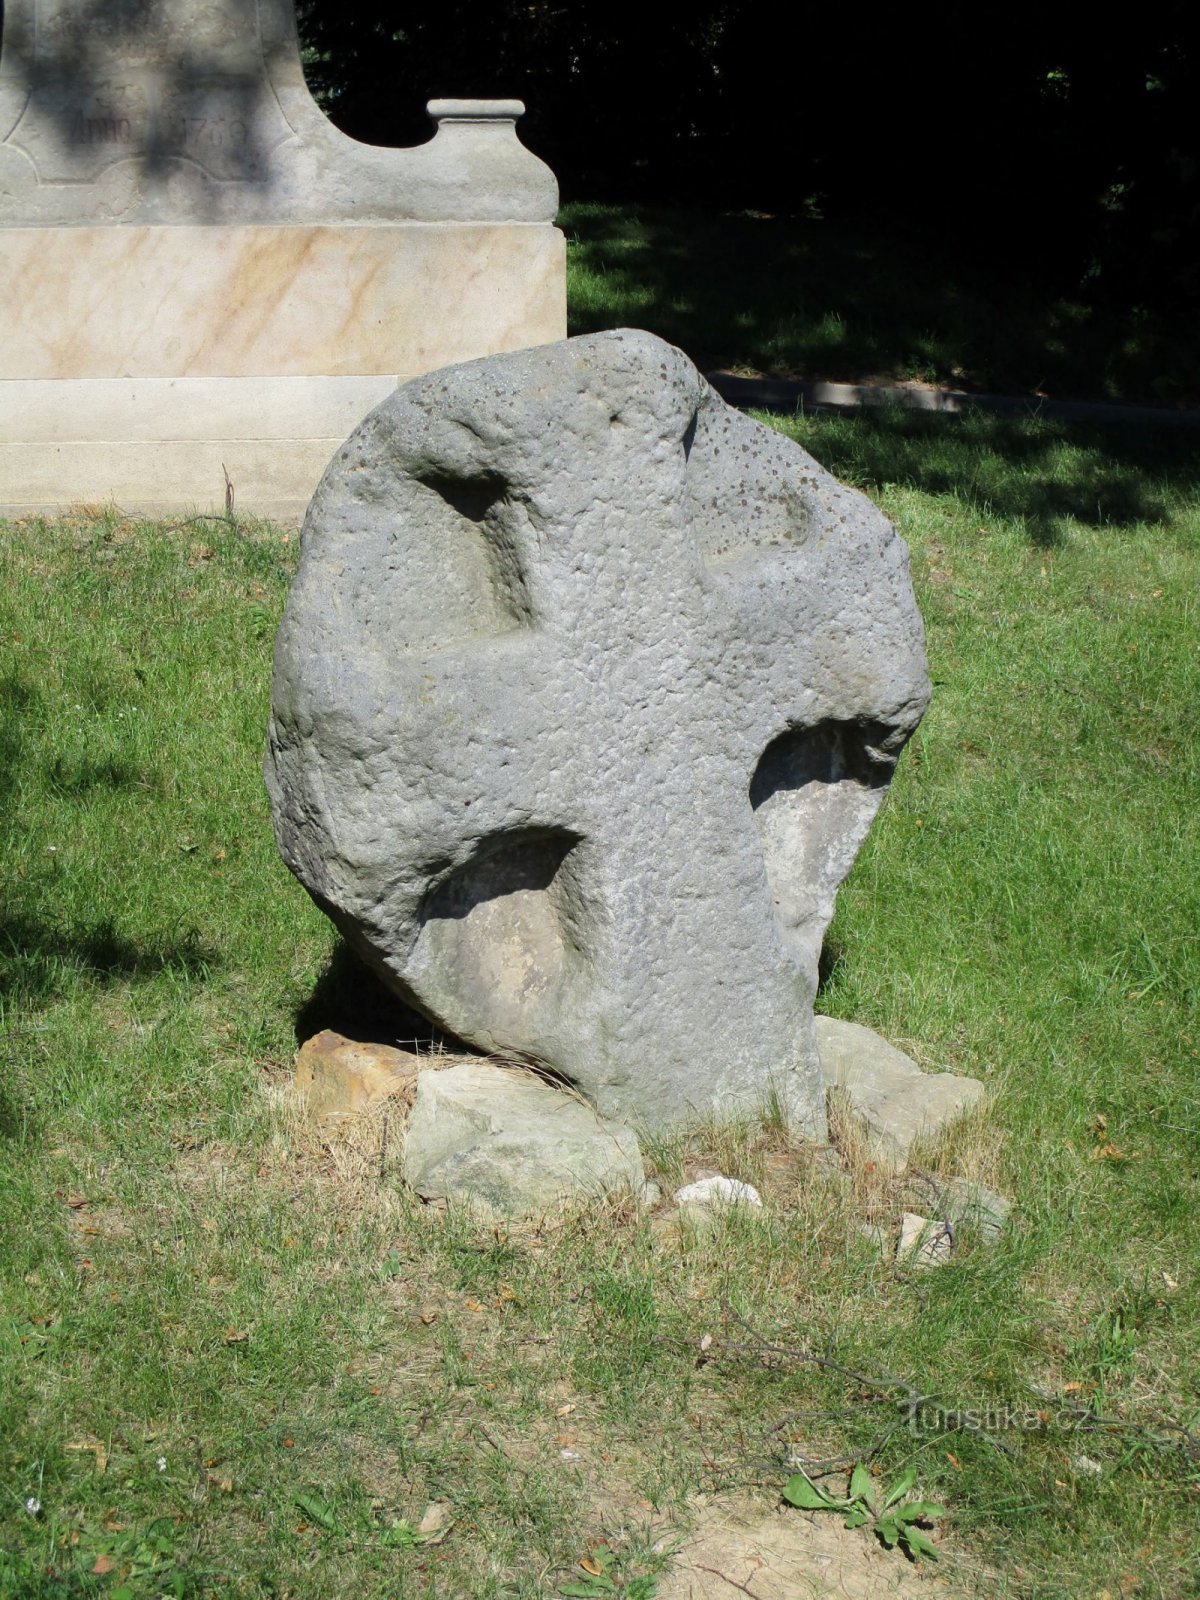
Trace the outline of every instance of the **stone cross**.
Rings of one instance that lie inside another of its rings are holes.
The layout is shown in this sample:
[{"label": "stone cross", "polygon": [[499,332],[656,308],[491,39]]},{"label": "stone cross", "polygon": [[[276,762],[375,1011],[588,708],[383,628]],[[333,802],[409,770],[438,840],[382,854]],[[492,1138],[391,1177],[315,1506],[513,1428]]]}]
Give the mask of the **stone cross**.
[{"label": "stone cross", "polygon": [[681,353],[649,335],[624,330],[454,367],[408,384],[360,425],[330,466],[305,522],[301,564],[278,640],[266,776],[282,854],[316,900],[396,989],[446,1028],[483,1049],[538,1062],[577,1085],[606,1114],[645,1125],[762,1108],[772,1095],[801,1132],[824,1132],[824,1100],[811,1023],[819,950],[835,897],[929,695],[922,636],[902,540],[866,497],[840,486],[794,443],[727,408]]},{"label": "stone cross", "polygon": [[163,223],[424,220],[543,221],[556,193],[553,177],[515,138],[515,121],[523,109],[518,102],[437,101],[430,105],[438,137],[415,150],[378,149],[350,141],[330,124],[308,94],[300,59],[293,0],[7,0],[0,70],[0,221],[25,225],[121,222]]}]

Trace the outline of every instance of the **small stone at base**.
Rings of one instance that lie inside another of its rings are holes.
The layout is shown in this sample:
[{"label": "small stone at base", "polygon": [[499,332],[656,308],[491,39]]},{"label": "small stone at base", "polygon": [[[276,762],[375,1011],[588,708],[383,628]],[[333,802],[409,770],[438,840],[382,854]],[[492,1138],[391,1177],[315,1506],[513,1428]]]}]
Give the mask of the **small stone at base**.
[{"label": "small stone at base", "polygon": [[676,1204],[680,1206],[745,1205],[753,1207],[762,1207],[762,1200],[758,1192],[752,1185],[718,1174],[687,1185],[676,1191],[673,1197]]},{"label": "small stone at base", "polygon": [[405,1180],[426,1200],[443,1199],[464,1204],[481,1216],[535,1216],[567,1206],[594,1203],[610,1195],[640,1194],[645,1182],[638,1140],[630,1128],[601,1118],[587,1102],[526,1071],[480,1061],[421,1073],[406,1138],[404,1166]]},{"label": "small stone at base", "polygon": [[912,1146],[918,1138],[934,1136],[986,1100],[985,1087],[978,1079],[946,1073],[928,1073],[878,1034],[861,1025],[822,1016],[815,1017],[816,1041],[827,1091],[840,1095],[851,1118],[861,1129],[873,1159],[884,1171],[904,1173]]},{"label": "small stone at base", "polygon": [[915,1269],[927,1269],[949,1262],[953,1249],[953,1234],[948,1224],[911,1213],[904,1213],[901,1223],[901,1232],[896,1254],[897,1262]]},{"label": "small stone at base", "polygon": [[298,1055],[295,1071],[295,1087],[305,1098],[309,1115],[318,1120],[360,1113],[411,1087],[417,1075],[420,1060],[414,1054],[388,1045],[357,1043],[332,1030],[324,1030],[304,1043]]}]

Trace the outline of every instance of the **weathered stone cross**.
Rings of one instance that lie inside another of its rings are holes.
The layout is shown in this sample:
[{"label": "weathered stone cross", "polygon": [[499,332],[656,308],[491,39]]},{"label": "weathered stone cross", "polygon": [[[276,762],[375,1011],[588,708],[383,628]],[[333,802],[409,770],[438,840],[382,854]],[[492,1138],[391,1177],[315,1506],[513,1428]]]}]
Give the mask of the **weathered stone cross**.
[{"label": "weathered stone cross", "polygon": [[726,407],[680,352],[647,334],[620,331],[448,369],[407,385],[363,422],[331,465],[306,521],[301,565],[278,642],[267,776],[282,854],[313,895],[397,989],[452,1032],[488,1050],[519,1053],[566,1075],[606,1113],[644,1124],[678,1122],[691,1113],[755,1108],[772,1093],[803,1132],[824,1130],[823,1092],[811,1031],[817,960],[835,896],[929,695],[921,631],[903,543],[871,502],[839,485],[797,446]]}]

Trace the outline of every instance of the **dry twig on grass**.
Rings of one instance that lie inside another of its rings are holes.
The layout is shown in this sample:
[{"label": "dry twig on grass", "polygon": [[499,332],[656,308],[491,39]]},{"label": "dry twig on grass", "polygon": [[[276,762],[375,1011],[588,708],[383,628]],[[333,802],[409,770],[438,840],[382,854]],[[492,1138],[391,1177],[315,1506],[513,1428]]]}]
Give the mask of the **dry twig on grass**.
[{"label": "dry twig on grass", "polygon": [[[937,1399],[936,1392],[924,1392],[902,1379],[889,1375],[872,1375],[858,1371],[832,1358],[803,1347],[784,1346],[765,1339],[726,1299],[721,1303],[727,1316],[745,1330],[752,1342],[748,1344],[727,1344],[724,1349],[733,1354],[773,1355],[800,1364],[808,1364],[836,1374],[873,1393],[876,1398],[898,1408],[902,1415],[867,1450],[858,1452],[853,1458],[839,1457],[805,1463],[821,1471],[830,1471],[875,1457],[895,1432],[906,1423],[913,1423],[923,1409]],[[960,1430],[974,1433],[985,1439],[998,1451],[1011,1457],[1015,1452],[967,1418],[959,1411]]]}]

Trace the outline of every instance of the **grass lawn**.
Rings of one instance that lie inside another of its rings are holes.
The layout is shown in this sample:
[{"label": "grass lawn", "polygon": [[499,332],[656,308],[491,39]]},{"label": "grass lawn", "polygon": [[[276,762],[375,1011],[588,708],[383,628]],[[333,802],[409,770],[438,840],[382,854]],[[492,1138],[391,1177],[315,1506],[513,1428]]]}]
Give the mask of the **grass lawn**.
[{"label": "grass lawn", "polygon": [[922,381],[985,392],[1200,404],[1200,321],[1196,314],[1166,318],[1149,307],[1106,302],[1080,285],[1069,291],[1048,286],[1033,260],[1026,275],[1014,277],[1010,267],[960,258],[951,227],[937,241],[865,221],[672,211],[658,206],[566,205],[559,220],[569,239],[569,297],[572,334],[619,325],[649,328],[687,351],[702,369],[840,381]]},{"label": "grass lawn", "polygon": [[[911,1463],[926,1497],[948,1506],[939,1531],[949,1592],[1157,1599],[1195,1594],[1200,1488],[1198,845],[1200,473],[1189,439],[1089,435],[1046,424],[879,416],[781,424],[834,470],[877,496],[911,543],[936,696],[838,906],[821,1005],[883,1031],[926,1064],[980,1075],[995,1097],[989,1118],[925,1157],[927,1170],[968,1171],[1015,1198],[1016,1220],[997,1249],[967,1246],[936,1274],[913,1274],[877,1257],[858,1224],[895,1219],[894,1197],[861,1161],[840,1181],[771,1128],[705,1129],[651,1148],[666,1185],[707,1160],[764,1188],[766,1212],[682,1236],[621,1205],[545,1227],[490,1229],[424,1211],[402,1193],[375,1138],[320,1141],[294,1120],[284,1088],[300,1031],[331,1016],[333,933],[276,859],[259,772],[273,637],[297,543],[270,525],[133,525],[113,513],[0,525],[0,1596],[553,1596],[591,1582],[579,1562],[605,1538],[625,1594],[650,1600],[669,1560],[661,1542],[697,1514],[696,1494],[779,1493],[786,1453],[874,1460],[886,1480]],[[910,1429],[893,1393],[754,1346],[739,1317],[779,1346],[814,1348],[859,1373],[892,1375],[948,1409],[1010,1405],[1034,1415],[1030,1431]],[[428,1542],[414,1531],[430,1503],[447,1502],[450,1531]]]}]

